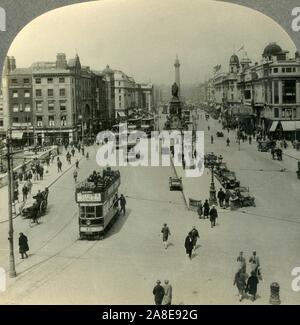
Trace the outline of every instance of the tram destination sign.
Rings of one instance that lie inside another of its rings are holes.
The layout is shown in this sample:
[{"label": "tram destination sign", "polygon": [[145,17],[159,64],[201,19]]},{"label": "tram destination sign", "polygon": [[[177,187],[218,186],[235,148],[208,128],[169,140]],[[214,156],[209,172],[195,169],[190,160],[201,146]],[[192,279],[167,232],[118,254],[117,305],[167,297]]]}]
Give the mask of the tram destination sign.
[{"label": "tram destination sign", "polygon": [[76,201],[79,202],[100,202],[102,198],[101,195],[101,193],[85,192],[78,192],[76,197]]}]

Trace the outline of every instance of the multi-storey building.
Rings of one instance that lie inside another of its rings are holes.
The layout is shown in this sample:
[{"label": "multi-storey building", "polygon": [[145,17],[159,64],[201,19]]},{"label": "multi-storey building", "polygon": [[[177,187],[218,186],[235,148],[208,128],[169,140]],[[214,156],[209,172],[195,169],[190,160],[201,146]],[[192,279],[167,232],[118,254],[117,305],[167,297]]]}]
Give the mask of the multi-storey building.
[{"label": "multi-storey building", "polygon": [[257,127],[261,128],[264,132],[269,133],[275,137],[283,137],[290,138],[300,136],[300,60],[298,52],[294,57],[290,57],[288,51],[283,51],[280,46],[275,43],[271,43],[263,50],[261,62],[257,62],[253,65],[245,52],[241,60],[234,54],[230,59],[230,68],[229,73],[217,74],[214,78],[214,101],[216,108],[221,107],[224,116],[236,119],[243,123],[246,128],[251,129]]}]

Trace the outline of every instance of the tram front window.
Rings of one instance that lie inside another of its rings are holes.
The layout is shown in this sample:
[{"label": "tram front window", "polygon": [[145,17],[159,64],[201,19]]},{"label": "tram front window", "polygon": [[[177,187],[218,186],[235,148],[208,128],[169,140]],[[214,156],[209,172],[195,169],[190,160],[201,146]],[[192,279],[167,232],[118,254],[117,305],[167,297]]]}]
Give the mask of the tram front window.
[{"label": "tram front window", "polygon": [[102,217],[103,211],[102,206],[81,206],[80,209],[80,217],[83,218],[98,218]]}]

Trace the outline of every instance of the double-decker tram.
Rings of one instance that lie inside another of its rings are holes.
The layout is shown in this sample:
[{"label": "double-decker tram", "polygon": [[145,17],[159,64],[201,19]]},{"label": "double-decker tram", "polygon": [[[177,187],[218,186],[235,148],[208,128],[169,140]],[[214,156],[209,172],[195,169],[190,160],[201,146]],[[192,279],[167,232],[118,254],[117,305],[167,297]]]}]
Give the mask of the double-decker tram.
[{"label": "double-decker tram", "polygon": [[79,208],[79,231],[80,239],[88,238],[89,239],[102,239],[105,233],[119,216],[119,203],[118,190],[121,180],[119,171],[113,171],[109,167],[103,171],[102,175],[95,171],[85,180],[80,183],[76,186],[75,198]]}]

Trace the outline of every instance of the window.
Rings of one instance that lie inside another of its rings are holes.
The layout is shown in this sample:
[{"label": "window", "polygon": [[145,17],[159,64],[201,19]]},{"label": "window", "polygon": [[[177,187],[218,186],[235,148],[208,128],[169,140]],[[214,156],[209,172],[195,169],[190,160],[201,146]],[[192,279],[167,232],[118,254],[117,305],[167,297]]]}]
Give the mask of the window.
[{"label": "window", "polygon": [[25,116],[25,122],[27,123],[31,123],[31,117],[29,116]]},{"label": "window", "polygon": [[119,101],[123,100],[122,99],[122,96],[119,96]]},{"label": "window", "polygon": [[296,72],[296,67],[293,67],[292,70],[294,72]]},{"label": "window", "polygon": [[59,88],[59,94],[62,98],[63,97],[66,95],[65,88],[61,88],[60,90]]},{"label": "window", "polygon": [[274,68],[273,71],[273,73],[278,73],[278,68]]},{"label": "window", "polygon": [[247,101],[247,99],[251,99],[251,90],[245,90],[244,93],[244,97]]},{"label": "window", "polygon": [[295,116],[295,112],[293,115],[294,110],[295,109],[282,109],[282,116],[283,118],[287,118],[292,119],[292,118],[294,114]]},{"label": "window", "polygon": [[53,117],[52,115],[48,117],[49,121],[49,126],[54,126],[55,124],[54,119],[54,115]]},{"label": "window", "polygon": [[54,110],[54,101],[48,101],[48,110]]},{"label": "window", "polygon": [[35,81],[36,84],[41,84],[41,78],[36,78]]},{"label": "window", "polygon": [[38,116],[36,117],[37,119],[37,126],[40,127],[43,125],[43,120],[42,116]]},{"label": "window", "polygon": [[284,68],[282,68],[282,72],[285,73],[286,71],[286,69]]},{"label": "window", "polygon": [[31,111],[31,107],[29,103],[26,103],[24,106],[24,111],[26,112],[30,112]]},{"label": "window", "polygon": [[279,108],[278,107],[274,107],[274,116],[275,118],[279,118]]},{"label": "window", "polygon": [[18,123],[19,122],[19,118],[17,117],[13,117],[13,123]]},{"label": "window", "polygon": [[3,127],[4,125],[4,123],[2,119],[0,119],[0,127]]},{"label": "window", "polygon": [[286,68],[286,72],[289,73],[293,72],[292,71],[292,68]]},{"label": "window", "polygon": [[121,89],[119,89],[119,93],[121,93]]},{"label": "window", "polygon": [[24,90],[24,96],[25,98],[29,98],[30,96],[30,90]]},{"label": "window", "polygon": [[283,80],[282,83],[282,100],[283,104],[296,103],[296,80]]},{"label": "window", "polygon": [[36,89],[36,97],[41,97],[42,95],[42,90],[40,89]]},{"label": "window", "polygon": [[42,101],[37,101],[36,104],[36,111],[40,112],[40,110],[41,112],[43,108],[42,105]]},{"label": "window", "polygon": [[53,79],[54,78],[51,77],[47,78],[47,83],[50,84],[48,83],[53,83]]},{"label": "window", "polygon": [[54,90],[52,89],[48,89],[48,92],[47,90],[48,97],[53,97],[54,93]]},{"label": "window", "polygon": [[17,104],[13,104],[13,108],[12,106],[13,110],[13,112],[19,112],[19,105]]},{"label": "window", "polygon": [[67,122],[66,124],[67,120],[67,116],[61,116],[61,126],[66,126]]},{"label": "window", "polygon": [[14,78],[15,79],[11,79],[11,83],[13,84],[17,84],[18,82],[18,80]]},{"label": "window", "polygon": [[65,111],[66,109],[66,101],[60,101],[60,109],[61,111]]},{"label": "window", "polygon": [[17,90],[13,90],[12,93],[12,97],[14,98],[18,98],[18,91]]},{"label": "window", "polygon": [[30,79],[28,78],[24,78],[23,81],[24,84],[29,84],[30,83]]},{"label": "window", "polygon": [[64,83],[65,82],[65,78],[64,77],[60,77],[59,79],[59,83]]},{"label": "window", "polygon": [[278,104],[279,102],[279,86],[278,81],[274,81],[274,104]]}]

